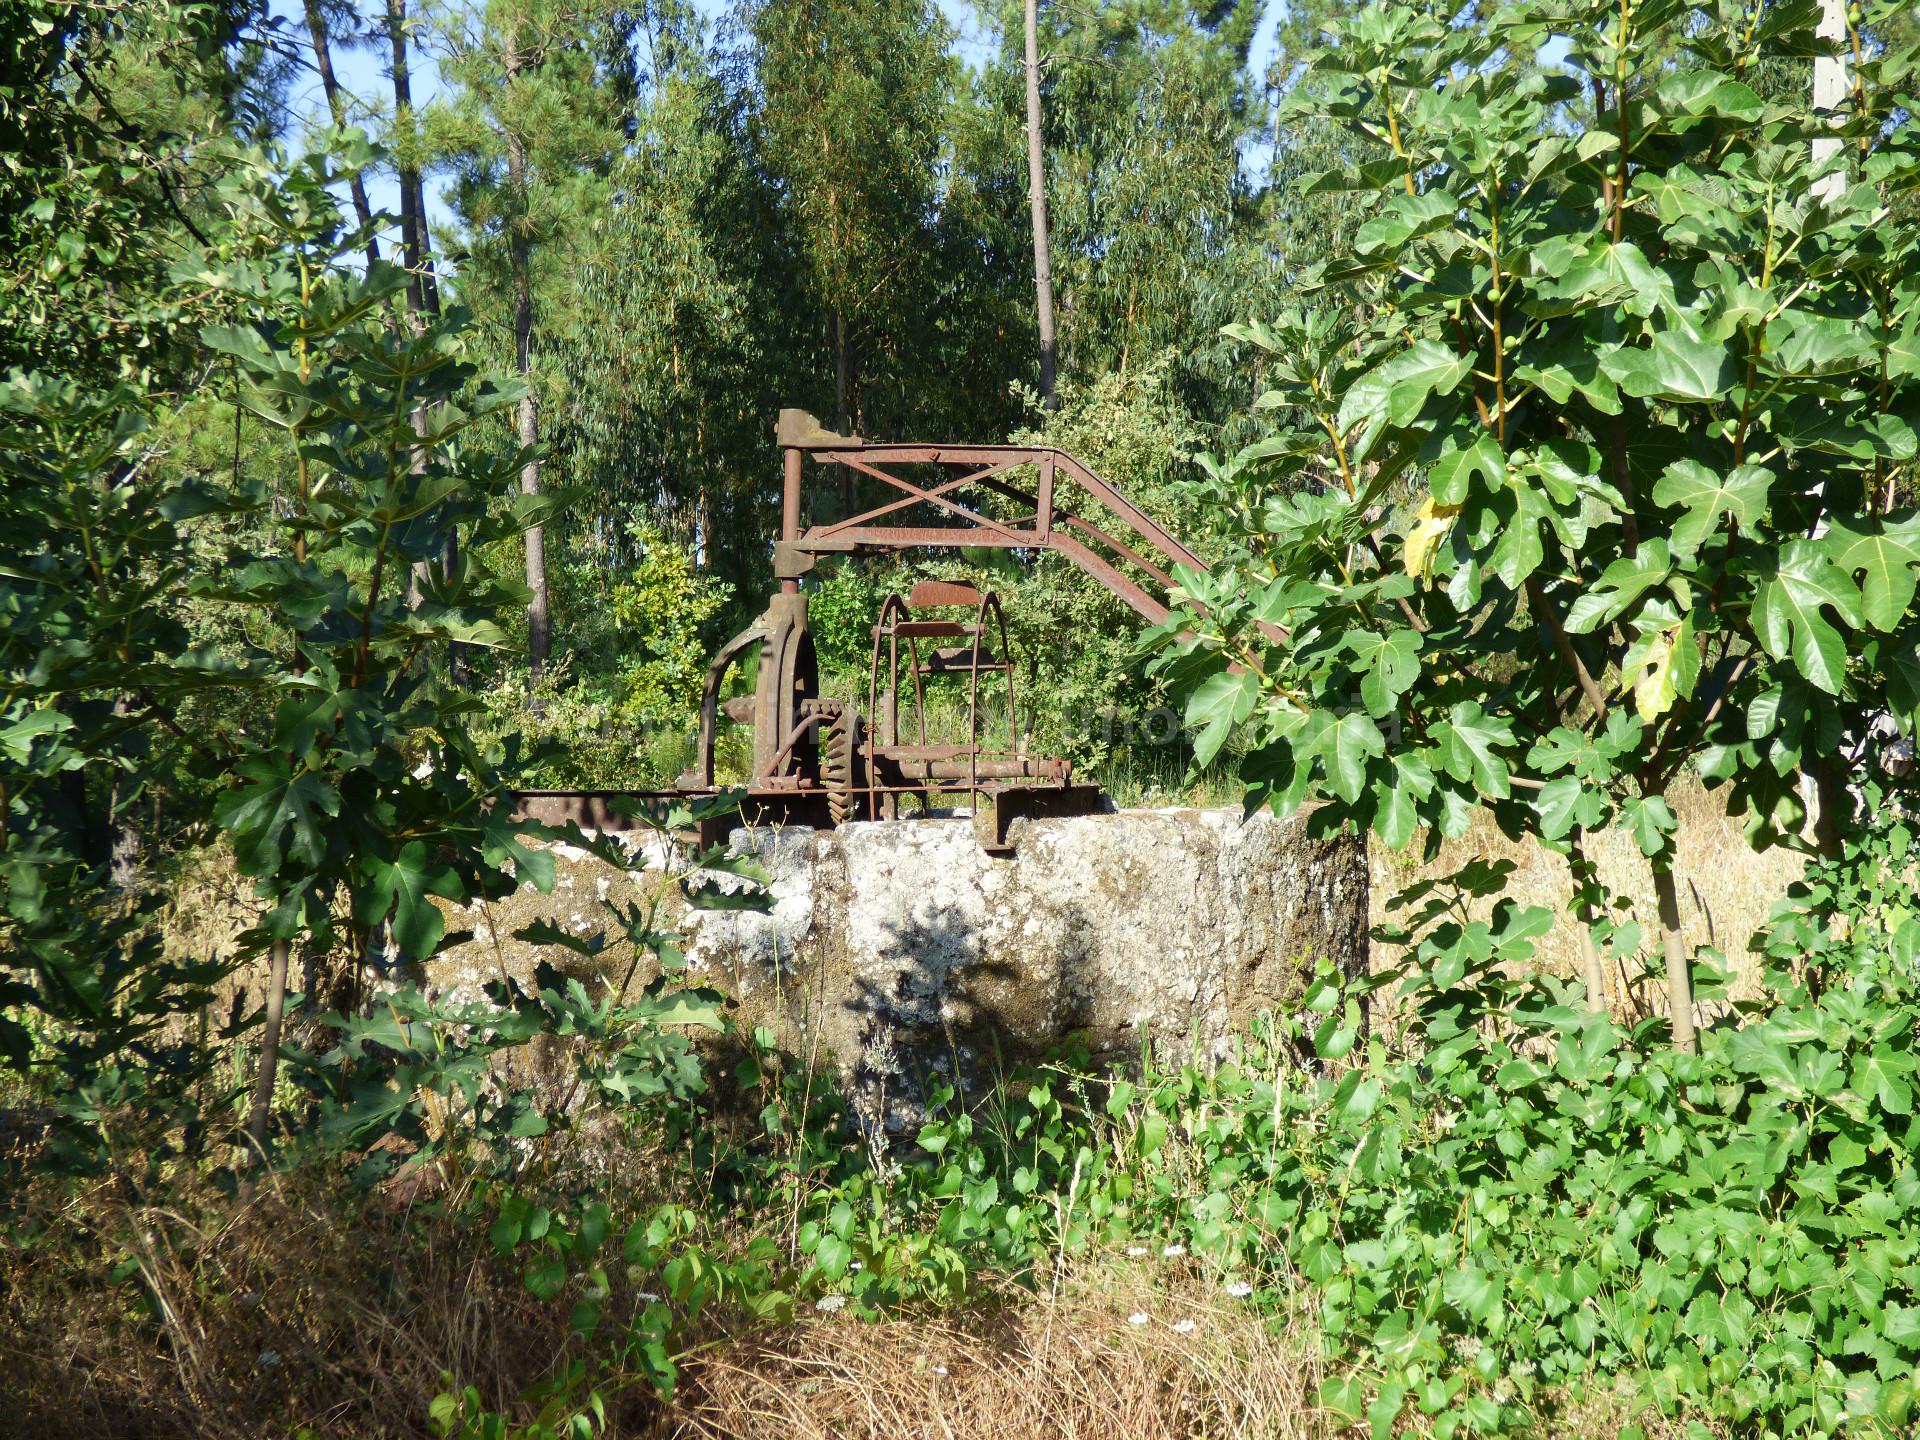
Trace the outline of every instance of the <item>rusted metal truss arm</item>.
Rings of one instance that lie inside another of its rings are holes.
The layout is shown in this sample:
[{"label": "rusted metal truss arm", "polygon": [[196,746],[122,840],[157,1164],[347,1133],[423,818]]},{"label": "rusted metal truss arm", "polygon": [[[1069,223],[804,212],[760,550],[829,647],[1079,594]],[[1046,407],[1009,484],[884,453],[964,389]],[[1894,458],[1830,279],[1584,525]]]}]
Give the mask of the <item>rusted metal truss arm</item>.
[{"label": "rusted metal truss arm", "polygon": [[971,523],[988,526],[1012,537],[1005,524],[978,511],[941,498],[953,491],[973,483],[991,483],[996,474],[1025,462],[1009,461],[954,478],[930,489],[922,489],[903,479],[857,459],[841,457],[838,462],[907,492],[906,498],[897,500],[810,533],[816,533],[822,538],[828,538],[909,507],[920,501],[927,501]]},{"label": "rusted metal truss arm", "polygon": [[[962,547],[1054,549],[1088,573],[1153,624],[1164,620],[1168,607],[1120,569],[1113,557],[1135,567],[1168,592],[1174,587],[1170,572],[1176,564],[1205,568],[1199,557],[1073,455],[1048,446],[809,445],[808,451],[817,463],[847,466],[901,493],[900,497],[854,516],[787,537],[801,547],[896,549]],[[1078,488],[1140,538],[1144,547],[1137,548],[1056,503],[1056,485],[1061,480]],[[1033,509],[1031,514],[1014,519],[995,518],[959,502],[955,493],[975,485]],[[948,526],[890,526],[873,523],[924,501],[962,523]],[[906,465],[967,466],[967,472],[934,485],[918,485],[888,468]],[[1004,479],[1007,470],[1034,465],[1041,475],[1037,494]]]}]

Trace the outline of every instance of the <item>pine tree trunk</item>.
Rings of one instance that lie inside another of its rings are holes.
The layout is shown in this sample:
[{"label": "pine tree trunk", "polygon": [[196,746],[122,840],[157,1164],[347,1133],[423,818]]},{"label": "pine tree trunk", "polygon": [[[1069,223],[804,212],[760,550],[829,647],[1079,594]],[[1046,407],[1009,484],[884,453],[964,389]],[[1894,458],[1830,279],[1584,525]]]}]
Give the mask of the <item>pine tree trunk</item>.
[{"label": "pine tree trunk", "polygon": [[1045,183],[1038,45],[1038,0],[1025,0],[1025,46],[1027,145],[1040,369],[1040,391],[1045,408],[1055,409],[1056,357],[1049,235]]},{"label": "pine tree trunk", "polygon": [[[332,64],[329,33],[320,0],[305,0],[305,13],[318,72],[333,124],[343,128],[347,122],[345,106]],[[363,230],[367,230],[366,253],[369,265],[377,264],[379,257],[378,243],[371,233],[372,211],[362,177],[356,172],[350,180],[350,196],[357,222]]]},{"label": "pine tree trunk", "polygon": [[[510,129],[506,136],[509,186],[516,200],[510,222],[510,260],[515,290],[514,322],[517,369],[528,388],[518,410],[519,441],[526,448],[538,444],[537,402],[532,388],[531,363],[533,315],[526,205],[527,171],[523,138]],[[533,525],[525,534],[525,574],[532,597],[529,609],[529,691],[536,690],[544,678],[550,653],[550,602],[544,542],[544,525]],[[527,461],[520,472],[522,493],[537,497],[541,492],[541,464],[535,457]],[[515,36],[508,34],[502,53],[508,86],[514,84],[520,71]]]},{"label": "pine tree trunk", "polygon": [[425,223],[418,204],[422,191],[418,176],[406,35],[406,0],[387,0],[386,16],[395,104],[394,137],[398,154],[398,185],[401,208],[403,261],[410,274],[407,295],[409,312],[417,317],[425,313],[423,240]]}]

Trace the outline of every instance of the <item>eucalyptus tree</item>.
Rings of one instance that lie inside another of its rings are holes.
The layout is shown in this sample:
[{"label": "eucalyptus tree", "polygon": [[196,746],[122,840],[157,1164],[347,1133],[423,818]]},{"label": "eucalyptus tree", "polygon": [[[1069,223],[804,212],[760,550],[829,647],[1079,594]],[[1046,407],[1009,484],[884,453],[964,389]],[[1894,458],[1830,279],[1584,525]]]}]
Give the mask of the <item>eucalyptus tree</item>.
[{"label": "eucalyptus tree", "polygon": [[[1256,125],[1246,62],[1263,7],[1257,0],[1191,6],[1176,0],[1122,0],[1101,6],[1049,5],[1037,15],[1036,48],[1046,55],[1041,77],[1052,289],[1058,304],[1059,368],[1089,383],[1106,370],[1144,362],[1172,346],[1185,350],[1233,313],[1212,308],[1225,289],[1214,283],[1252,220],[1252,196],[1241,168],[1240,148]],[[1027,116],[1024,6],[1016,0],[984,7],[1001,34],[1001,53],[982,81],[1000,126],[992,142],[971,146],[963,163],[1020,168],[1026,153],[1019,137]]]},{"label": "eucalyptus tree", "polygon": [[777,502],[766,462],[769,417],[779,405],[795,351],[777,323],[792,259],[776,239],[771,195],[747,160],[732,94],[707,52],[705,24],[684,0],[658,0],[635,11],[629,54],[632,58],[631,138],[609,171],[605,200],[566,232],[571,265],[548,276],[546,342],[564,398],[554,413],[553,441],[581,489],[579,543],[592,554],[627,558],[635,513],[722,575],[757,583]]},{"label": "eucalyptus tree", "polygon": [[1024,0],[1023,17],[1025,88],[1026,145],[1036,300],[1036,321],[1039,343],[1039,389],[1044,405],[1054,409],[1057,358],[1045,178],[1045,149],[1042,120],[1038,10],[1040,0]]},{"label": "eucalyptus tree", "polygon": [[[464,280],[481,315],[509,337],[514,366],[526,384],[516,412],[517,437],[526,454],[519,485],[529,498],[542,494],[540,318],[536,305],[542,269],[567,262],[545,254],[550,240],[605,204],[606,176],[625,139],[619,88],[600,85],[596,29],[608,20],[612,6],[556,0],[489,0],[444,13],[438,41],[447,53],[442,68],[452,93],[433,121],[433,139],[439,160],[454,174],[453,206],[464,228]],[[541,684],[551,649],[551,606],[544,524],[525,533],[530,689]]]},{"label": "eucalyptus tree", "polygon": [[746,130],[753,157],[777,192],[782,222],[790,238],[803,300],[832,367],[831,409],[840,430],[887,425],[913,413],[921,376],[906,374],[899,361],[938,293],[938,276],[929,273],[947,112],[957,78],[947,24],[933,0],[749,0],[740,17],[752,47]]},{"label": "eucalyptus tree", "polygon": [[[1349,303],[1290,308],[1235,329],[1265,366],[1261,407],[1288,410],[1299,422],[1206,469],[1214,496],[1241,527],[1237,552],[1209,574],[1184,576],[1188,602],[1164,632],[1169,666],[1199,681],[1190,706],[1203,757],[1243,731],[1250,800],[1284,810],[1323,795],[1322,822],[1367,826],[1393,845],[1462,834],[1476,809],[1562,848],[1603,827],[1624,827],[1653,863],[1657,914],[1618,915],[1586,875],[1578,902],[1623,953],[1644,928],[1659,932],[1675,1044],[1695,1044],[1692,960],[1680,937],[1673,781],[1691,765],[1761,844],[1800,842],[1799,780],[1864,742],[1867,716],[1885,706],[1909,732],[1920,703],[1920,516],[1895,506],[1917,446],[1910,418],[1920,394],[1920,229],[1904,199],[1920,176],[1920,137],[1902,101],[1916,50],[1880,41],[1897,10],[1872,5],[1857,28],[1837,154],[1816,164],[1808,141],[1829,131],[1802,89],[1764,100],[1747,76],[1831,52],[1813,6],[1542,4],[1521,0],[1457,27],[1444,6],[1378,4],[1333,22],[1298,104],[1365,142],[1364,161],[1311,184],[1352,189],[1369,211],[1351,253],[1308,278]],[[1499,63],[1558,37],[1567,45],[1565,65]]]}]

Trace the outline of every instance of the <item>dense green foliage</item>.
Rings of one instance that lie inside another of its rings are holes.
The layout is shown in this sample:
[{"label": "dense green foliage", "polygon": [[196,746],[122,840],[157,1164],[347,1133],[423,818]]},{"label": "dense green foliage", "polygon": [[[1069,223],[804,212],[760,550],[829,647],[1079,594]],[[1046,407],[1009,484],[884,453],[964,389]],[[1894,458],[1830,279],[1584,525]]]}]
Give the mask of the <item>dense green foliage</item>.
[{"label": "dense green foliage", "polygon": [[[702,1330],[966,1304],[1054,1284],[1066,1262],[1171,1266],[1318,1338],[1335,1422],[1459,1435],[1539,1429],[1591,1394],[1751,1434],[1910,1431],[1920,1350],[1920,940],[1908,798],[1876,766],[1875,726],[1912,734],[1920,525],[1910,510],[1920,318],[1907,15],[1887,5],[1853,12],[1839,113],[1808,105],[1817,13],[1809,4],[1294,7],[1269,76],[1250,73],[1257,3],[1046,5],[1043,109],[1064,359],[1057,408],[1037,404],[1017,7],[988,6],[1000,45],[970,71],[926,0],[744,0],[718,38],[685,3],[313,6],[310,36],[441,58],[435,96],[328,107],[367,116],[385,146],[329,123],[288,152],[285,27],[251,6],[30,2],[0,56],[0,1101],[32,1165],[0,1191],[7,1246],[47,1245],[17,1197],[105,1171],[140,1202],[74,1252],[87,1282],[140,1287],[139,1334],[173,1324],[141,1248],[199,1223],[170,1202],[275,1167],[369,1206],[419,1184],[448,1233],[482,1238],[567,1335],[540,1385],[503,1411],[488,1376],[453,1375],[426,1419],[449,1436],[592,1436],[621,1391],[672,1388]],[[1612,962],[1668,973],[1670,1019],[1627,1022],[1538,963],[1553,915],[1501,896],[1507,872],[1483,862],[1399,897],[1368,978],[1319,967],[1298,1004],[1260,1020],[1224,1065],[1148,1049],[1126,1066],[1073,1053],[969,1095],[931,1080],[914,1134],[887,1134],[686,975],[669,907],[762,908],[752,864],[511,822],[510,785],[669,781],[710,645],[767,588],[774,410],[794,403],[881,438],[1045,439],[1083,456],[1217,562],[1156,637],[1055,557],[997,554],[826,566],[808,580],[828,693],[863,695],[876,599],[922,575],[975,578],[1005,595],[1037,743],[1099,767],[1121,750],[1239,765],[1248,800],[1433,849],[1480,812],[1575,859],[1572,905]],[[1753,942],[1743,989],[1720,953],[1679,948],[1672,784],[1690,767],[1767,843],[1803,843],[1802,781],[1823,800],[1817,862]],[[554,873],[537,839],[565,839],[621,873],[670,855],[599,935],[524,926],[537,970],[437,994],[419,971],[477,910]],[[217,956],[164,944],[160,916],[185,865],[214,854],[242,877],[249,923]],[[451,183],[434,248],[358,200],[381,167]],[[1655,866],[1661,914],[1636,917],[1594,882],[1584,845],[1619,828]],[[553,663],[527,685],[532,612],[553,603]],[[1161,706],[1190,690],[1191,752]]]},{"label": "dense green foliage", "polygon": [[[1918,172],[1905,94],[1916,50],[1877,41],[1896,12],[1867,14],[1835,157],[1817,161],[1808,138],[1825,132],[1802,92],[1764,100],[1747,77],[1818,52],[1812,7],[1512,6],[1460,27],[1418,6],[1369,8],[1335,26],[1298,103],[1368,141],[1365,157],[1306,186],[1369,196],[1351,257],[1318,266],[1308,280],[1352,299],[1292,307],[1234,330],[1263,354],[1261,409],[1283,410],[1291,422],[1223,462],[1206,462],[1214,498],[1242,531],[1234,562],[1186,579],[1191,603],[1164,631],[1184,641],[1171,668],[1202,679],[1189,710],[1203,759],[1239,726],[1251,737],[1244,774],[1257,801],[1290,811],[1311,793],[1393,845],[1462,833],[1475,809],[1491,807],[1503,826],[1578,852],[1585,832],[1625,826],[1665,878],[1676,864],[1668,786],[1692,763],[1764,845],[1794,837],[1803,826],[1802,777],[1824,788],[1829,838],[1845,807],[1839,753],[1883,707],[1908,731],[1920,697],[1914,686],[1916,517],[1899,505],[1914,447],[1917,226],[1905,198]],[[1663,904],[1678,1040],[1693,1032],[1671,904]],[[1552,34],[1569,43],[1564,68],[1508,66]]]},{"label": "dense green foliage", "polygon": [[[1357,988],[1324,970],[1297,1013],[1260,1023],[1225,1065],[1164,1065],[1150,1052],[1125,1080],[1069,1056],[1033,1075],[1006,1077],[969,1106],[939,1086],[911,1151],[877,1155],[814,1076],[767,1052],[763,1036],[732,1078],[759,1119],[744,1130],[676,1103],[667,1124],[692,1143],[690,1194],[636,1214],[611,1192],[540,1203],[512,1191],[499,1200],[494,1245],[525,1256],[527,1285],[593,1333],[615,1254],[657,1288],[624,1336],[586,1339],[573,1404],[644,1354],[654,1383],[672,1384],[672,1336],[709,1306],[733,1306],[775,1321],[799,1306],[879,1312],[906,1302],[961,1303],[988,1277],[1045,1286],[1064,1258],[1122,1252],[1209,1275],[1228,1298],[1287,1313],[1305,1304],[1338,1367],[1321,1401],[1382,1437],[1401,1416],[1423,1415],[1438,1435],[1503,1433],[1551,1421],[1569,1395],[1626,1384],[1632,1408],[1719,1420],[1769,1434],[1903,1433],[1913,1414],[1912,1368],[1920,1354],[1920,1178],[1913,1137],[1920,1003],[1912,962],[1920,920],[1885,894],[1884,876],[1913,866],[1912,832],[1892,824],[1811,873],[1755,944],[1768,969],[1764,990],[1696,1056],[1672,1053],[1651,1022],[1628,1028],[1586,1010],[1573,986],[1520,973],[1551,915],[1502,903],[1488,920],[1469,919],[1468,901],[1499,892],[1503,870],[1483,864],[1401,898],[1402,921],[1382,934],[1405,958]],[[794,1238],[726,1248],[720,1216],[744,1214]],[[1391,1034],[1368,1035],[1362,1008],[1393,996],[1408,1021]]]}]

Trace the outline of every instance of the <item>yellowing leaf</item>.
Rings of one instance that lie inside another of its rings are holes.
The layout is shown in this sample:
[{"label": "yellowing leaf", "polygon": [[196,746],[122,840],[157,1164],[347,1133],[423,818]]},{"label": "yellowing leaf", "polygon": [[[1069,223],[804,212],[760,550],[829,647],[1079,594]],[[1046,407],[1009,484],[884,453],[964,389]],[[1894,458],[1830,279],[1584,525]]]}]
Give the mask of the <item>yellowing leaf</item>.
[{"label": "yellowing leaf", "polygon": [[1643,723],[1651,725],[1675,703],[1677,691],[1674,661],[1680,626],[1661,631],[1647,641],[1637,674],[1632,679],[1635,707]]},{"label": "yellowing leaf", "polygon": [[1460,505],[1440,505],[1429,495],[1416,510],[1414,522],[1405,538],[1404,561],[1406,573],[1415,579],[1424,579],[1430,574],[1433,558],[1439,544],[1450,531],[1461,509]]}]

